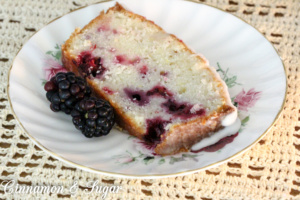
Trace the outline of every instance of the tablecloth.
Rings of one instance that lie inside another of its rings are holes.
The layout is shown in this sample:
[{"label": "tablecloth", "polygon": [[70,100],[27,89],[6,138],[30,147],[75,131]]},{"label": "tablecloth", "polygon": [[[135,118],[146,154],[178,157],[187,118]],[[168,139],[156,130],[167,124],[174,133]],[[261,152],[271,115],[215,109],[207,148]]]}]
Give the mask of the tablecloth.
[{"label": "tablecloth", "polygon": [[[33,144],[19,125],[13,115],[8,101],[7,90],[8,72],[14,58],[21,47],[34,33],[54,19],[78,8],[98,2],[100,0],[69,0],[0,0],[0,137],[0,199],[101,199],[103,194],[92,192],[87,195],[85,184],[90,181],[97,181],[104,186],[110,186],[114,185],[121,186],[122,190],[117,193],[108,193],[105,199],[201,199],[205,200],[212,199],[300,199],[300,111],[299,84],[300,30],[299,26],[300,0],[200,0],[196,2],[213,6],[232,14],[244,20],[261,32],[273,45],[278,52],[286,68],[288,84],[287,96],[282,113],[277,121],[268,132],[265,137],[261,140],[248,151],[229,161],[217,167],[184,176],[154,179],[137,179],[119,178],[83,171],[56,159]],[[23,193],[19,194],[15,192],[10,193],[4,190],[4,184],[12,180],[21,186],[27,185],[64,186],[65,190],[60,193]],[[73,185],[78,180],[79,189],[73,196],[68,189]]]}]

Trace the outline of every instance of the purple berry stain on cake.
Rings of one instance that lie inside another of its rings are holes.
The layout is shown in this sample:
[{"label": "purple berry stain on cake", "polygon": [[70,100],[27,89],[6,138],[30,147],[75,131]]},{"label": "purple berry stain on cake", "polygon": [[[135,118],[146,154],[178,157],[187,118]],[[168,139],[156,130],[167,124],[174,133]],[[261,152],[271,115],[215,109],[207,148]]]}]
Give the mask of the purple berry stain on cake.
[{"label": "purple berry stain on cake", "polygon": [[139,69],[140,74],[145,75],[147,74],[149,69],[148,68],[146,65],[143,65],[140,69],[140,71]]},{"label": "purple berry stain on cake", "polygon": [[134,90],[127,88],[125,88],[124,91],[125,93],[132,102],[136,103],[140,106],[143,106],[149,103],[149,97],[147,96],[145,91],[139,90]]},{"label": "purple berry stain on cake", "polygon": [[77,65],[78,65],[83,76],[91,79],[96,78],[101,78],[106,70],[105,66],[104,68],[103,66],[101,57],[93,57],[90,51],[84,51],[79,54],[77,61],[78,59]]},{"label": "purple berry stain on cake", "polygon": [[118,34],[118,31],[115,29],[111,29],[110,25],[108,24],[104,24],[99,27],[97,29],[98,32],[108,32],[108,31],[113,33],[114,34]]},{"label": "purple berry stain on cake", "polygon": [[161,107],[165,109],[167,113],[171,114],[175,117],[183,119],[188,119],[196,116],[200,116],[205,115],[205,110],[206,109],[202,108],[197,109],[192,112],[192,108],[195,106],[185,102],[180,102],[176,101],[173,97],[173,93],[164,87],[159,85],[155,86],[151,89],[145,92],[146,91],[140,90],[134,90],[127,88],[124,89],[125,94],[130,98],[132,102],[136,103],[140,106],[144,106],[150,102],[150,97],[161,97],[167,100],[165,102],[161,104]]},{"label": "purple berry stain on cake", "polygon": [[123,55],[116,55],[115,58],[115,63],[117,63],[125,65],[134,65],[140,62],[140,58],[138,57],[132,58],[134,59],[129,59],[127,56],[122,54]]},{"label": "purple berry stain on cake", "polygon": [[103,24],[105,25],[100,25],[102,26],[98,27],[97,31],[99,32],[110,31],[110,26],[106,24]]},{"label": "purple berry stain on cake", "polygon": [[202,108],[194,112],[190,112],[193,107],[193,105],[183,102],[178,102],[171,98],[164,103],[162,103],[161,107],[165,108],[168,113],[176,117],[178,117],[182,119],[187,119],[191,118],[195,116],[200,116],[205,115],[205,110],[206,109]]},{"label": "purple berry stain on cake", "polygon": [[154,86],[153,88],[148,91],[147,91],[146,95],[149,96],[160,96],[164,98],[168,98],[174,95],[168,90],[164,87],[159,85],[158,86]]},{"label": "purple berry stain on cake", "polygon": [[134,90],[129,88],[125,88],[124,91],[127,96],[132,102],[136,103],[140,106],[143,106],[149,103],[150,101],[150,97],[156,96],[158,97],[162,97],[167,99],[172,96],[174,95],[164,87],[157,85],[159,86],[155,86],[151,89],[145,92],[146,91],[140,90]]},{"label": "purple berry stain on cake", "polygon": [[110,88],[106,86],[107,87],[103,87],[102,90],[106,93],[110,95],[113,95],[115,92]]},{"label": "purple berry stain on cake", "polygon": [[147,130],[145,135],[144,137],[145,141],[146,141],[151,144],[155,145],[159,143],[160,143],[161,139],[161,135],[165,133],[165,127],[170,121],[163,120],[161,117],[157,117],[153,119],[147,119],[146,122],[147,126]]}]

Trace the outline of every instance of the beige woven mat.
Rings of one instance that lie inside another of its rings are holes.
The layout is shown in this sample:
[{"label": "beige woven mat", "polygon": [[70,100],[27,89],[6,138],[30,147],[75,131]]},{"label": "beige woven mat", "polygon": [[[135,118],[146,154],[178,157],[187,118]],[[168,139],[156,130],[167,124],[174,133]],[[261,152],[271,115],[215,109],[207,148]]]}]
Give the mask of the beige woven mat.
[{"label": "beige woven mat", "polygon": [[[300,30],[299,26],[300,0],[201,0],[202,3],[214,6],[240,17],[262,32],[275,47],[283,60],[288,75],[288,86],[287,99],[281,117],[264,138],[249,151],[229,162],[215,168],[190,175],[173,178],[167,178],[151,180],[141,180],[109,177],[83,171],[75,168],[55,159],[34,145],[19,126],[13,117],[7,98],[7,73],[14,57],[25,42],[38,30],[54,19],[72,10],[99,1],[75,0],[71,1],[47,0],[0,0],[0,41],[1,45],[0,58],[0,140],[0,181],[14,180],[21,185],[39,185],[56,186],[61,185],[68,189],[76,179],[81,185],[74,199],[92,199],[101,198],[101,194],[93,193],[87,196],[84,192],[85,182],[98,180],[100,185],[119,185],[123,188],[122,192],[115,194],[108,194],[107,199],[300,199],[300,95],[298,72],[300,52]],[[45,194],[5,194],[2,187],[0,187],[0,199],[50,199],[73,198],[67,190],[60,194],[55,193]]]}]

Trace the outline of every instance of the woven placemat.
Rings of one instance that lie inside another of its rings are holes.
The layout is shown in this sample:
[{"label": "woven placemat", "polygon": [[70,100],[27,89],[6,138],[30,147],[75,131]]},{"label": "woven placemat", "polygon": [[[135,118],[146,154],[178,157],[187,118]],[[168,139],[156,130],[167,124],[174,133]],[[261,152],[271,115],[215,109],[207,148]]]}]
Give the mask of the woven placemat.
[{"label": "woven placemat", "polygon": [[[48,186],[62,186],[66,189],[62,193],[24,194],[13,193],[9,194],[4,192],[4,187],[0,187],[0,199],[60,199],[64,198],[85,199],[102,199],[102,194],[93,192],[89,194],[85,191],[87,181],[98,181],[101,186],[122,186],[121,192],[107,194],[106,199],[300,199],[300,118],[299,81],[300,33],[299,22],[300,4],[299,0],[199,0],[202,3],[216,7],[239,17],[247,22],[264,34],[277,50],[285,65],[288,81],[287,99],[281,116],[264,138],[247,152],[228,162],[212,169],[184,176],[149,180],[117,178],[86,172],[68,165],[54,158],[34,145],[14,119],[8,100],[6,88],[7,84],[7,74],[14,58],[21,47],[34,33],[52,20],[75,9],[99,1],[76,0],[70,1],[50,0],[0,0],[0,41],[1,45],[0,58],[0,170],[0,184],[12,180],[21,186],[43,185]],[[71,196],[69,188],[74,184],[74,180],[78,182],[79,188],[75,195]]]}]

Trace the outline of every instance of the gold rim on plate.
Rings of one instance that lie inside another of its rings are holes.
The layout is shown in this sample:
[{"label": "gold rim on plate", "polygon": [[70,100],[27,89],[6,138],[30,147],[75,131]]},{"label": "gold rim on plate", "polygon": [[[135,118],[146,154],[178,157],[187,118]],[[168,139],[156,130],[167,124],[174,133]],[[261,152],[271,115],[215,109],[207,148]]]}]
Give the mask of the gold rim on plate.
[{"label": "gold rim on plate", "polygon": [[98,173],[104,175],[109,175],[120,178],[159,178],[170,177],[174,176],[185,175],[204,170],[206,170],[212,167],[217,166],[234,158],[242,154],[248,150],[264,137],[276,122],[280,116],[283,110],[285,102],[286,102],[288,85],[287,82],[287,76],[286,69],[282,60],[278,53],[278,52],[275,48],[263,34],[247,22],[244,20],[230,13],[226,12],[219,8],[190,0],[184,0],[184,1],[203,5],[214,8],[222,12],[233,16],[239,19],[248,25],[252,27],[266,39],[271,45],[280,59],[282,65],[284,69],[284,73],[286,82],[285,95],[281,107],[272,123],[259,138],[257,138],[254,142],[235,154],[227,158],[222,160],[208,165],[197,169],[188,170],[180,172],[167,174],[140,175],[133,175],[113,172],[109,172],[101,170],[96,169],[82,165],[69,160],[53,152],[45,147],[32,136],[29,133],[25,128],[17,116],[13,108],[9,93],[9,83],[11,71],[16,58],[23,47],[29,40],[43,28],[66,15],[90,6],[103,3],[111,2],[114,0],[105,0],[100,2],[80,7],[52,20],[33,34],[22,46],[17,53],[13,60],[8,72],[7,85],[7,91],[9,104],[11,108],[13,115],[19,124],[23,129],[27,135],[36,145],[56,158],[66,163],[77,167],[80,169],[91,172]]}]

